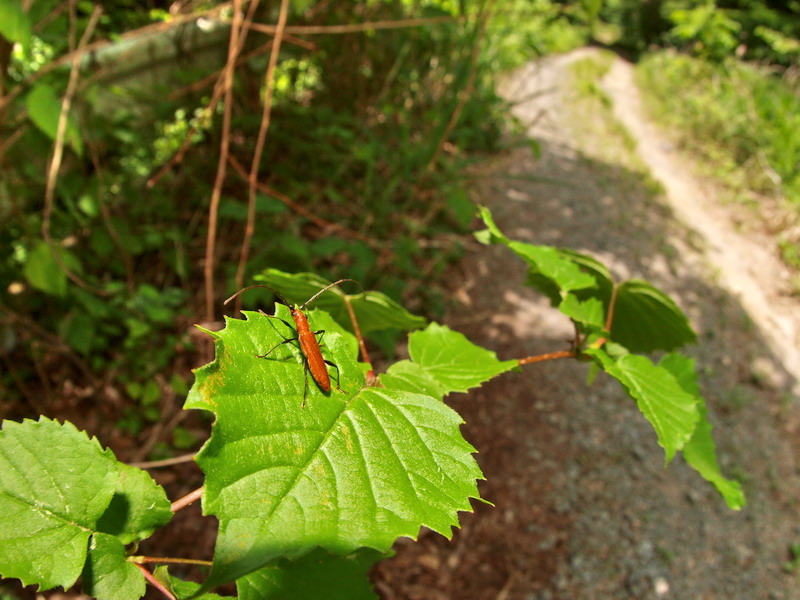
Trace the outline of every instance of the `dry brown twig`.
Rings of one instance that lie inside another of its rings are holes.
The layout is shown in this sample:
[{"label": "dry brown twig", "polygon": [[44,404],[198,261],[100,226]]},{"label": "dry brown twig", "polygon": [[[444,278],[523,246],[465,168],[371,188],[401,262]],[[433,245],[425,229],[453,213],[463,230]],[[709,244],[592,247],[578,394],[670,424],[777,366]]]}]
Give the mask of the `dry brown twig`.
[{"label": "dry brown twig", "polygon": [[[182,161],[191,144],[192,139],[197,131],[196,127],[192,125],[187,132],[181,145],[176,153],[152,176],[145,182],[148,188],[154,187],[164,175]],[[226,60],[226,65],[220,70],[201,80],[203,82],[216,79],[211,98],[206,106],[205,110],[209,115],[213,114],[226,89],[224,83],[228,65]],[[246,29],[236,48],[234,69],[243,63],[249,55],[245,57],[240,56],[246,37]],[[244,19],[244,23],[251,23],[253,16],[260,0],[254,0],[250,5],[247,17]],[[173,99],[180,95],[175,96],[171,94],[168,99]],[[199,84],[195,82],[191,87]],[[270,47],[271,43],[264,46]],[[230,45],[229,47],[229,58],[230,56]]]},{"label": "dry brown twig", "polygon": [[53,244],[50,234],[50,225],[56,184],[62,162],[68,119],[72,101],[78,83],[79,67],[79,50],[87,45],[102,12],[102,6],[95,5],[86,28],[82,35],[76,51],[72,53],[76,56],[71,68],[67,86],[62,102],[54,145],[53,156],[47,173],[42,224],[42,235],[49,248],[54,259],[69,279],[84,289],[99,295],[109,295],[105,291],[92,288],[69,269],[58,252],[52,251]]},{"label": "dry brown twig", "polygon": [[[306,25],[286,26],[284,30],[285,34],[308,35],[343,34],[363,32],[373,30],[409,28],[425,25],[455,22],[461,19],[457,17],[445,16],[440,17],[418,18],[395,20],[377,21],[351,24],[335,25]],[[272,35],[276,33],[277,26],[255,23],[251,28],[257,32]]]},{"label": "dry brown twig", "polygon": [[206,320],[211,323],[215,317],[214,304],[215,299],[214,288],[214,277],[216,238],[219,206],[222,192],[222,186],[226,175],[230,145],[230,127],[232,115],[233,91],[233,79],[236,62],[241,47],[239,43],[240,36],[244,39],[251,24],[251,14],[243,19],[241,11],[241,0],[234,0],[234,17],[229,44],[228,57],[223,75],[224,99],[224,109],[220,148],[217,170],[209,207],[209,216],[204,269],[204,274],[206,309]]},{"label": "dry brown twig", "polygon": [[[374,239],[359,232],[348,228],[340,224],[330,221],[318,216],[285,194],[262,182],[258,181],[256,185],[258,190],[277,199],[295,212],[305,217],[320,228],[341,233],[345,236],[361,240],[368,244],[371,248],[380,249],[384,247]],[[248,173],[235,157],[229,155],[229,161],[233,168],[243,179],[247,180],[249,176]]]},{"label": "dry brown twig", "polygon": [[[281,0],[277,29],[273,40],[271,53],[265,76],[265,92],[263,102],[263,108],[261,121],[248,177],[248,212],[244,235],[235,280],[237,289],[241,289],[243,285],[244,273],[249,256],[250,244],[254,232],[256,195],[258,187],[258,173],[268,130],[270,123],[274,82],[274,74],[283,37],[283,31],[285,27],[288,14],[288,0]],[[236,298],[235,309],[238,313],[241,307],[241,296]]]},{"label": "dry brown twig", "polygon": [[477,74],[478,61],[480,54],[480,47],[486,30],[486,26],[491,16],[495,0],[489,0],[476,17],[480,20],[479,27],[470,55],[470,71],[466,85],[457,95],[457,103],[432,155],[425,168],[420,183],[425,180],[432,170],[448,139],[456,125],[465,105],[471,94]]}]

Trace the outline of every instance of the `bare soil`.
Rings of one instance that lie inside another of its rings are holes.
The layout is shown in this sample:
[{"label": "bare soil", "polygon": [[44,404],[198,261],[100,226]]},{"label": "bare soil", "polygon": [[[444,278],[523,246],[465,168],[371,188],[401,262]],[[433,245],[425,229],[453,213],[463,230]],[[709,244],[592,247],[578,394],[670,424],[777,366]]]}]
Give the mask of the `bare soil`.
[{"label": "bare soil", "polygon": [[[678,458],[667,467],[652,430],[616,383],[604,377],[587,386],[587,365],[572,361],[555,361],[529,366],[523,373],[506,375],[470,394],[449,399],[465,419],[464,436],[480,450],[477,459],[487,477],[480,491],[495,507],[476,503],[450,541],[432,533],[396,545],[397,556],[378,566],[376,586],[384,599],[637,599],[780,600],[800,597],[799,576],[781,568],[790,558],[789,546],[800,541],[798,438],[800,406],[797,395],[799,302],[784,295],[786,276],[772,241],[753,228],[737,231],[737,209],[719,205],[710,186],[693,176],[690,166],[643,114],[630,65],[616,58],[602,88],[637,147],[631,152],[609,110],[576,97],[568,65],[595,52],[583,50],[522,68],[502,86],[529,134],[539,142],[539,157],[528,147],[514,149],[484,167],[475,200],[490,207],[501,229],[513,239],[575,248],[607,262],[617,278],[644,277],[671,294],[691,317],[701,341],[690,350],[696,359],[723,470],[743,482],[749,505],[740,512],[730,511],[712,488]],[[524,266],[505,249],[474,246],[454,276],[462,291],[446,322],[507,359],[567,348],[572,328],[546,301],[524,286]],[[653,177],[667,191],[653,198]]]}]

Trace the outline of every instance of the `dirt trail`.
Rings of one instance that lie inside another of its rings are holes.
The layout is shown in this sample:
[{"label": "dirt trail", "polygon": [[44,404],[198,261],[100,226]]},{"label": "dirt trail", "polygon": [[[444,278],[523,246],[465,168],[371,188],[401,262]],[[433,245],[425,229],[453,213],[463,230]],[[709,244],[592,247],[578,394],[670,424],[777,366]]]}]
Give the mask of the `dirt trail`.
[{"label": "dirt trail", "polygon": [[[503,85],[503,93],[516,101],[515,112],[541,146],[539,157],[521,147],[488,165],[475,199],[490,206],[499,226],[510,238],[569,247],[595,255],[609,265],[617,279],[642,276],[673,295],[690,316],[701,338],[694,350],[724,473],[742,478],[749,504],[742,512],[729,511],[714,490],[678,458],[666,469],[654,433],[616,383],[603,376],[587,387],[587,366],[573,361],[548,362],[498,379],[473,393],[453,398],[450,403],[465,417],[464,436],[479,449],[478,460],[487,478],[480,491],[495,507],[475,504],[476,513],[464,515],[452,542],[431,533],[416,543],[398,543],[396,557],[380,565],[376,581],[384,598],[499,600],[698,600],[785,600],[800,597],[800,579],[781,570],[791,544],[800,542],[800,471],[797,459],[800,407],[791,391],[795,356],[779,339],[794,340],[796,329],[773,334],[798,322],[763,322],[751,310],[781,317],[770,293],[750,300],[751,281],[768,272],[766,263],[746,262],[727,251],[746,247],[729,231],[719,238],[711,227],[721,227],[717,214],[689,201],[683,210],[663,199],[653,200],[645,174],[625,146],[603,128],[610,117],[574,99],[568,64],[592,53],[587,49],[522,68]],[[448,316],[447,323],[506,358],[568,348],[572,326],[532,290],[524,287],[524,267],[503,248],[474,245],[461,265],[459,305]],[[615,65],[606,83],[621,117],[642,121],[635,108],[629,67]],[[691,201],[698,186],[684,169],[666,163],[652,172],[673,179],[664,186]],[[645,160],[664,146],[651,132],[631,126]]]},{"label": "dirt trail", "polygon": [[686,160],[670,151],[671,146],[660,133],[644,116],[638,91],[633,80],[633,65],[622,60],[616,60],[604,82],[604,87],[613,99],[615,115],[637,141],[637,152],[657,179],[665,186],[668,200],[678,217],[701,235],[705,244],[705,252],[711,265],[717,269],[720,286],[733,293],[756,324],[775,356],[779,357],[786,371],[794,375],[793,389],[796,394],[800,394],[800,304],[796,299],[782,295],[780,290],[790,274],[777,255],[774,236],[751,230],[746,236],[736,232],[724,207],[715,204],[713,191],[707,189],[691,175],[691,169]]}]

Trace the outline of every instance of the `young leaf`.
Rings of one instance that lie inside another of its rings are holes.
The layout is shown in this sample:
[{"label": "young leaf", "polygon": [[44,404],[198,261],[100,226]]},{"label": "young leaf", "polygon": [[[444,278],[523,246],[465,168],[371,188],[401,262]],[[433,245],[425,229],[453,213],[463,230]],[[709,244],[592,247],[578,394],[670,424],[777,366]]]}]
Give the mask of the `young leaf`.
[{"label": "young leaf", "polygon": [[237,580],[238,600],[267,600],[317,598],[328,600],[377,600],[378,596],[374,592],[368,577],[368,571],[376,562],[385,558],[384,554],[370,550],[362,550],[348,556],[333,556],[319,549],[295,561],[281,560],[277,564],[266,567]]},{"label": "young leaf", "polygon": [[49,245],[43,241],[39,241],[30,251],[23,269],[24,276],[33,287],[50,294],[61,297],[65,296],[67,289],[67,278],[66,274],[59,264],[54,256],[54,252],[60,252],[63,260],[63,250]]},{"label": "young leaf", "polygon": [[[44,83],[36,83],[26,98],[26,105],[30,118],[36,126],[52,140],[56,139],[61,109],[61,103],[52,87]],[[82,155],[82,141],[79,130],[74,120],[68,117],[65,137],[66,141],[78,155]]]},{"label": "young leaf", "polygon": [[405,377],[406,381],[413,380],[413,376],[421,375],[417,392],[428,393],[437,389],[436,397],[441,398],[450,392],[465,392],[500,374],[517,367],[517,360],[499,361],[495,353],[473,344],[462,334],[439,324],[431,323],[424,331],[412,333],[409,337],[409,352],[412,362],[419,367],[418,373],[414,373],[415,368],[407,366],[407,360],[394,365],[387,370],[388,379],[381,378],[384,385],[397,381],[398,387],[409,390],[408,384],[391,378],[412,374],[412,377]]},{"label": "young leaf", "polygon": [[60,586],[67,588],[74,583],[84,567],[89,538],[113,496],[119,472],[119,465],[110,450],[103,450],[97,440],[89,438],[69,423],[61,424],[43,417],[37,422],[26,420],[21,423],[5,420],[0,436],[0,574],[5,577],[19,578],[25,585],[38,584],[44,589]]},{"label": "young leaf", "polygon": [[623,283],[617,288],[613,322],[611,328],[611,338],[633,352],[645,353],[657,350],[670,351],[696,341],[696,335],[683,312],[670,298],[647,282],[639,280],[630,280]]},{"label": "young leaf", "polygon": [[581,325],[588,330],[599,331],[603,329],[605,322],[605,308],[601,300],[595,297],[590,297],[585,300],[581,300],[575,295],[569,292],[559,306],[560,312]]},{"label": "young leaf", "polygon": [[639,355],[627,354],[615,359],[602,349],[589,349],[584,352],[595,358],[603,369],[622,384],[628,393],[637,403],[640,410],[656,431],[659,443],[665,451],[667,464],[671,461],[677,451],[683,449],[692,436],[700,419],[696,395],[686,392],[672,373],[663,366],[653,364],[648,358]]},{"label": "young leaf", "polygon": [[126,560],[125,548],[122,542],[116,537],[102,533],[96,533],[92,536],[88,558],[83,571],[83,591],[99,600],[137,600],[143,596],[146,588],[144,578],[140,570],[133,564]]},{"label": "young leaf", "polygon": [[670,354],[663,358],[659,364],[671,372],[684,390],[694,395],[698,401],[698,407],[700,419],[692,437],[683,449],[683,455],[688,464],[694,468],[702,477],[714,485],[729,507],[734,510],[739,510],[744,507],[746,503],[741,484],[737,481],[727,479],[722,474],[716,456],[716,448],[711,433],[713,428],[709,420],[706,405],[700,394],[693,360],[679,354]]},{"label": "young leaf", "polygon": [[[422,525],[448,536],[460,510],[470,510],[469,498],[478,498],[476,480],[482,476],[472,456],[474,449],[460,436],[460,416],[433,397],[390,388],[366,388],[361,368],[356,361],[357,343],[320,310],[309,313],[311,330],[325,329],[323,355],[339,366],[341,387],[325,394],[311,380],[304,408],[304,367],[295,344],[280,344],[268,358],[258,358],[288,335],[286,324],[257,313],[245,312],[246,321],[227,319],[225,329],[215,333],[216,361],[198,370],[185,407],[214,411],[216,418],[211,437],[196,459],[207,476],[203,501],[204,511],[218,516],[220,526],[214,566],[204,589],[258,570],[278,558],[297,558],[318,547],[341,556],[364,546],[385,552],[398,536],[416,537]],[[277,313],[288,320],[288,311],[280,305]]]},{"label": "young leaf", "polygon": [[[365,335],[371,332],[386,329],[413,330],[424,326],[426,322],[424,318],[411,314],[387,296],[379,292],[369,291],[364,294],[359,290],[352,294],[343,294],[342,290],[337,286],[319,296],[313,303],[313,307],[327,312],[343,327],[348,331],[352,331],[351,319],[345,303],[345,296],[349,299],[361,331]],[[274,269],[269,269],[254,278],[277,290],[288,302],[302,304],[322,289],[332,283],[311,273],[290,274]],[[345,282],[340,286],[349,289],[358,287],[352,283]]]},{"label": "young leaf", "polygon": [[121,464],[115,492],[107,509],[98,521],[97,526],[100,531],[116,536],[125,544],[148,538],[157,529],[169,522],[172,516],[169,501],[163,488],[157,484],[147,472],[132,466]]}]

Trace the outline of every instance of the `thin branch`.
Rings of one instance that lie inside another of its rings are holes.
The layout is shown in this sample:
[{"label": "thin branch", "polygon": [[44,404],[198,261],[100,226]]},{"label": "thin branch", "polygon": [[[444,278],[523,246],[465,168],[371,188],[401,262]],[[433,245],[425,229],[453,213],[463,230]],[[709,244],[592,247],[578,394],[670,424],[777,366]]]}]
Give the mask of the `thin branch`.
[{"label": "thin branch", "polygon": [[203,487],[201,487],[188,494],[182,498],[172,503],[170,510],[174,513],[191,504],[202,497]]},{"label": "thin branch", "polygon": [[127,559],[133,563],[138,565],[143,564],[185,564],[205,566],[212,566],[214,562],[200,559],[161,557],[137,556],[131,556]]},{"label": "thin branch", "polygon": [[[53,245],[50,234],[50,224],[56,185],[62,161],[69,113],[73,96],[77,85],[79,70],[78,53],[72,65],[67,86],[61,107],[54,144],[53,156],[51,160],[46,182],[42,226],[42,235],[49,248],[54,259],[69,279],[81,287],[99,295],[108,295],[101,290],[95,290],[72,272],[64,262],[60,254],[52,250]],[[79,49],[86,46],[96,26],[102,11],[102,7],[96,4],[81,38],[78,47]]]},{"label": "thin branch", "polygon": [[422,181],[429,175],[436,163],[448,139],[456,125],[467,101],[471,96],[477,74],[480,48],[492,10],[495,0],[488,0],[488,6],[476,16],[480,19],[479,28],[471,50],[470,63],[470,71],[466,85],[457,95],[457,103],[432,155],[423,171]]},{"label": "thin branch", "polygon": [[193,461],[197,453],[192,453],[163,460],[152,461],[136,462],[130,463],[132,466],[143,469],[166,467]]},{"label": "thin branch", "polygon": [[[235,56],[234,69],[244,62],[244,57],[240,57],[246,38],[246,29],[244,35],[240,36],[235,52],[231,54],[231,41],[229,41],[228,61],[222,69],[201,80],[216,79],[211,98],[206,106],[206,111],[209,115],[213,115],[216,107],[226,90],[226,75],[230,67],[231,56]],[[192,142],[193,138],[197,131],[196,126],[191,126],[187,132],[181,145],[178,150],[146,183],[147,188],[153,188],[163,176],[176,165],[182,161]],[[254,0],[250,5],[248,14],[244,22],[250,24],[259,0]],[[171,95],[167,97],[171,100],[175,98]]]},{"label": "thin branch", "polygon": [[570,350],[568,351],[560,351],[554,352],[531,356],[519,359],[517,361],[520,366],[544,361],[568,358],[577,358],[577,352]]},{"label": "thin branch", "polygon": [[[310,25],[306,26],[298,25],[285,27],[285,33],[300,35],[335,34],[343,34],[377,30],[407,28],[433,24],[457,22],[462,18],[448,16],[378,21],[352,24],[334,25]],[[277,26],[262,24],[253,24],[252,29],[257,32],[272,35],[276,33]]]},{"label": "thin branch", "polygon": [[241,0],[234,0],[234,19],[230,36],[228,57],[223,77],[224,97],[224,109],[220,149],[215,180],[209,207],[209,215],[204,268],[204,275],[206,310],[206,321],[210,322],[214,320],[215,312],[214,275],[216,240],[218,213],[224,179],[226,175],[230,143],[230,127],[232,114],[234,69],[239,50],[239,34],[246,35],[246,26],[250,24],[242,21],[241,8]]},{"label": "thin branch", "polygon": [[[223,69],[220,69],[190,84],[169,93],[167,97],[170,100],[175,100],[187,94],[195,92],[205,88],[218,79]],[[254,57],[258,56],[271,50],[273,43],[273,39],[264,44],[239,57],[237,61],[237,67]],[[301,38],[297,38],[296,36],[284,35],[283,38],[286,43],[292,43],[309,51],[316,51],[318,46]]]},{"label": "thin branch", "polygon": [[[366,380],[367,386],[373,386],[377,384],[378,380],[373,370],[371,360],[353,308],[349,296],[345,295],[344,300],[354,331],[354,333],[358,341],[360,351],[363,362],[370,366],[366,374]],[[364,297],[366,297],[366,293],[364,293]]]},{"label": "thin branch", "polygon": [[[316,215],[297,202],[281,192],[262,182],[257,183],[258,190],[279,200],[292,210],[305,217],[321,228],[325,229],[338,231],[347,236],[362,240],[373,248],[377,249],[381,248],[381,244],[372,238],[354,230],[348,228],[340,224],[329,221]],[[231,155],[229,161],[239,175],[244,179],[248,179],[249,175],[242,165]]]},{"label": "thin branch", "polygon": [[147,569],[143,566],[133,561],[133,564],[140,570],[147,581],[167,597],[171,600],[177,600],[175,596],[160,582],[156,579],[154,575]]},{"label": "thin branch", "polygon": [[[265,76],[265,90],[262,116],[248,179],[248,212],[244,235],[235,279],[237,290],[243,287],[244,274],[249,255],[251,241],[254,231],[256,198],[258,182],[258,174],[267,134],[270,125],[272,102],[274,87],[274,73],[277,63],[288,13],[288,0],[282,0],[281,4],[276,32],[274,37],[269,61]],[[241,307],[241,297],[237,297],[235,308],[238,312]]]}]

